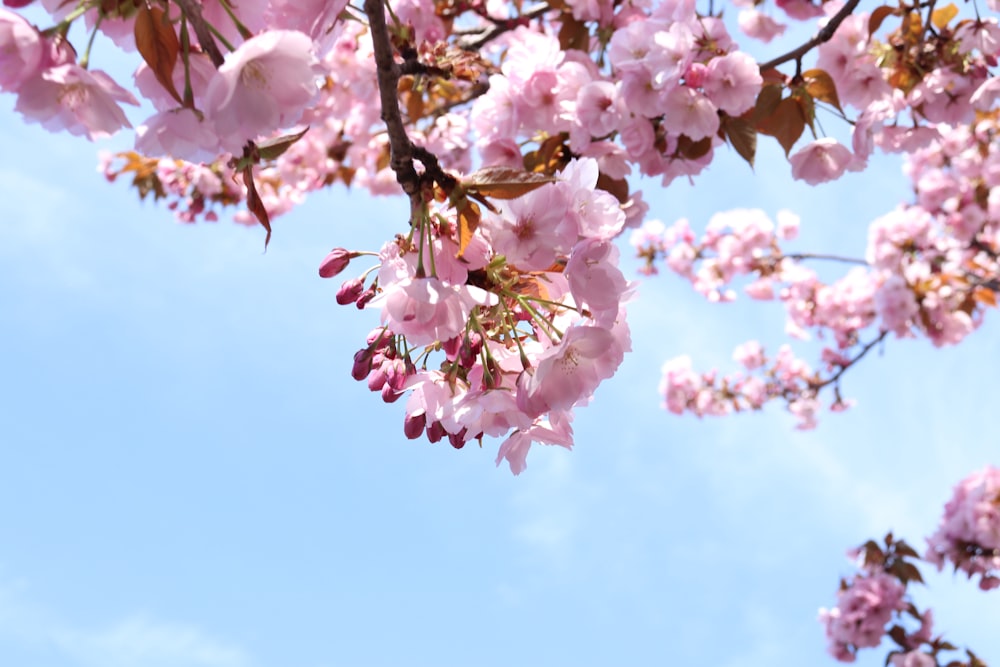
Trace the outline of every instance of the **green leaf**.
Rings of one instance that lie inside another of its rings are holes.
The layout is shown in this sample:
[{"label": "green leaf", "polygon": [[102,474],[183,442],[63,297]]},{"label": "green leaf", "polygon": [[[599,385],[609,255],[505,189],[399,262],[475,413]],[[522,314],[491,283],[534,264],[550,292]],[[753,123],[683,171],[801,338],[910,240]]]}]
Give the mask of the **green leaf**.
[{"label": "green leaf", "polygon": [[308,126],[300,132],[271,139],[263,142],[257,145],[257,150],[261,159],[266,160],[274,160],[285,152],[292,145],[302,138],[308,132],[309,128]]}]

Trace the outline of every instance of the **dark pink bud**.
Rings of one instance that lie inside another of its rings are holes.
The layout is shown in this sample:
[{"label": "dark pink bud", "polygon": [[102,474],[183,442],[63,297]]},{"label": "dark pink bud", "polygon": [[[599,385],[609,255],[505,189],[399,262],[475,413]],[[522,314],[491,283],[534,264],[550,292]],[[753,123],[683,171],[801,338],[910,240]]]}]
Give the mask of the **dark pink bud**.
[{"label": "dark pink bud", "polygon": [[25,7],[35,1],[33,0],[3,0],[3,5],[14,8],[20,8]]},{"label": "dark pink bud", "polygon": [[385,403],[392,403],[394,402],[404,395],[404,392],[398,392],[392,389],[392,388],[388,383],[382,386],[381,394],[382,398]]},{"label": "dark pink bud", "polygon": [[364,291],[364,282],[359,278],[354,278],[343,283],[337,293],[336,298],[337,303],[341,305],[346,305],[350,303],[355,303]]},{"label": "dark pink bud", "polygon": [[426,413],[421,412],[419,415],[407,415],[404,421],[404,433],[407,438],[412,440],[418,438],[424,431],[426,424]]},{"label": "dark pink bud", "polygon": [[392,389],[398,392],[402,391],[408,378],[408,373],[407,364],[401,358],[396,358],[382,365],[386,372],[386,382]]},{"label": "dark pink bud", "polygon": [[448,435],[440,421],[434,421],[426,430],[428,440],[432,443],[437,443],[444,437]]},{"label": "dark pink bud", "polygon": [[354,379],[360,381],[365,379],[368,375],[371,369],[371,362],[372,352],[367,349],[363,349],[356,352],[354,356],[354,361],[351,374]]},{"label": "dark pink bud", "polygon": [[449,434],[448,437],[450,443],[455,449],[459,449],[463,448],[466,443],[467,428],[463,428],[458,434]]},{"label": "dark pink bud", "polygon": [[368,386],[371,391],[381,391],[385,385],[386,387],[387,376],[385,369],[387,364],[375,365],[373,362],[372,370],[368,377]]},{"label": "dark pink bud", "polygon": [[442,342],[442,348],[450,362],[457,357],[462,345],[463,337],[461,336],[457,336]]},{"label": "dark pink bud", "polygon": [[330,278],[335,276],[342,272],[348,265],[354,255],[350,252],[343,248],[334,248],[323,260],[319,268],[319,274],[321,278]]},{"label": "dark pink bud", "polygon": [[369,287],[359,296],[355,304],[359,310],[364,308],[366,304],[374,298],[376,294],[373,288]]}]

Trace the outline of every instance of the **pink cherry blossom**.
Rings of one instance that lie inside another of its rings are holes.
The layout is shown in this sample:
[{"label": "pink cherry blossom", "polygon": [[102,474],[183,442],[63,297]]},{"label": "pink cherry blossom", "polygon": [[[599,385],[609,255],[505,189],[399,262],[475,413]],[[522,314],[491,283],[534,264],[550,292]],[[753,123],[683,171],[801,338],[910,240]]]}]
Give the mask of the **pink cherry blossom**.
[{"label": "pink cherry blossom", "polygon": [[312,101],[318,92],[318,63],[312,52],[312,40],[301,32],[277,30],[265,32],[246,41],[230,54],[209,83],[205,95],[205,111],[207,119],[213,123],[225,150],[241,154],[243,144],[261,135],[292,126],[298,122],[306,105]]},{"label": "pink cherry blossom", "polygon": [[832,138],[824,138],[815,141],[790,156],[789,160],[791,164],[793,178],[804,181],[811,185],[815,185],[834,180],[842,176],[853,158],[850,150]]},{"label": "pink cherry blossom", "polygon": [[97,70],[86,70],[74,64],[66,64],[50,68],[21,84],[15,109],[24,115],[27,120],[40,123],[45,128],[52,131],[64,129],[75,135],[84,135],[93,140],[110,136],[123,127],[131,127],[119,103],[138,104],[132,94],[119,86],[104,72]]},{"label": "pink cherry blossom", "polygon": [[389,287],[380,301],[383,305],[383,318],[387,325],[398,333],[406,336],[412,345],[426,345],[452,338],[463,332],[470,313],[478,305],[496,304],[496,297],[477,287],[466,285],[449,285],[434,277],[409,279]]},{"label": "pink cherry blossom", "polygon": [[600,327],[580,325],[572,327],[566,332],[561,341],[540,356],[535,367],[524,371],[518,381],[517,404],[529,416],[536,417],[552,410],[567,410],[581,402],[586,402],[600,383],[614,374],[623,359],[624,350],[610,330]]},{"label": "pink cherry blossom", "polygon": [[37,74],[42,61],[43,51],[42,42],[37,30],[18,14],[0,9],[0,90],[15,91],[27,79]]}]

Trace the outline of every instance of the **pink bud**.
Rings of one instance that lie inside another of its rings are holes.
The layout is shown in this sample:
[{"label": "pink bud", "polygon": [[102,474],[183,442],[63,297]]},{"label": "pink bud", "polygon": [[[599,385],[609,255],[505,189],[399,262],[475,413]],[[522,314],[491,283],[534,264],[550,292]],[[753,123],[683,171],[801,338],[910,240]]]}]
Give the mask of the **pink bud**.
[{"label": "pink bud", "polygon": [[3,0],[3,5],[14,8],[20,8],[25,7],[31,4],[35,0]]},{"label": "pink bud", "polygon": [[407,438],[412,440],[418,438],[424,431],[426,424],[426,413],[421,412],[419,415],[407,415],[404,421],[404,433]]},{"label": "pink bud", "polygon": [[335,276],[342,272],[348,265],[353,256],[353,254],[343,248],[334,248],[323,260],[319,268],[319,274],[321,278],[330,278]]},{"label": "pink bud", "polygon": [[447,433],[440,421],[434,421],[426,430],[428,440],[432,443],[439,442]]},{"label": "pink bud", "polygon": [[364,282],[359,278],[354,278],[343,283],[337,293],[336,298],[337,303],[341,305],[346,305],[357,301],[364,291]]}]

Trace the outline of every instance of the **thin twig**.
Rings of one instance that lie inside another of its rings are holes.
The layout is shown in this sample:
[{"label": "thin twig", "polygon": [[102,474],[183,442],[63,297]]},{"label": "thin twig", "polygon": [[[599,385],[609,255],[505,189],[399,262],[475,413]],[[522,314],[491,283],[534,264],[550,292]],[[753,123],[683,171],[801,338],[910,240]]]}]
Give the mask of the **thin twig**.
[{"label": "thin twig", "polygon": [[502,34],[525,24],[529,21],[539,17],[552,9],[549,5],[545,3],[528,11],[520,16],[509,19],[498,20],[486,17],[495,24],[485,32],[478,33],[479,37],[471,41],[459,40],[458,46],[467,51],[477,51],[491,41]]},{"label": "thin twig", "polygon": [[833,261],[864,266],[869,266],[868,262],[862,259],[841,256],[828,254],[806,253],[794,253],[784,255],[781,257],[798,261],[812,259]]},{"label": "thin twig", "polygon": [[837,383],[845,372],[859,361],[874,347],[884,340],[890,331],[884,329],[879,336],[863,346],[859,353],[851,359],[829,378],[821,382],[811,384],[810,389],[817,391],[831,384]]},{"label": "thin twig", "polygon": [[759,65],[761,71],[773,68],[779,65],[792,60],[799,61],[803,55],[815,47],[830,40],[841,23],[854,11],[860,0],[849,0],[817,33],[813,38],[791,51]]}]

